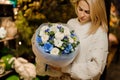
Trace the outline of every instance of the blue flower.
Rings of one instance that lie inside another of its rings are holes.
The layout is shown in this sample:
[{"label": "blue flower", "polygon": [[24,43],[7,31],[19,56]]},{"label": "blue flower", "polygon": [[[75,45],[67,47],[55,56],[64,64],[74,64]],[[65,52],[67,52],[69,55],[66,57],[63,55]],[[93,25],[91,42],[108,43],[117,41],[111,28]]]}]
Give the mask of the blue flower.
[{"label": "blue flower", "polygon": [[68,37],[66,36],[64,36],[64,39],[68,39]]},{"label": "blue flower", "polygon": [[62,27],[59,25],[56,27],[60,30]]},{"label": "blue flower", "polygon": [[75,34],[75,33],[71,33],[71,37],[77,36]]},{"label": "blue flower", "polygon": [[49,39],[50,40],[54,40],[54,36],[50,36]]},{"label": "blue flower", "polygon": [[43,47],[44,51],[48,53],[53,49],[53,45],[51,43],[47,42],[48,43],[45,43]]},{"label": "blue flower", "polygon": [[46,29],[45,32],[49,32],[50,30],[51,29]]},{"label": "blue flower", "polygon": [[43,42],[42,41],[41,37],[39,36],[37,36],[36,41],[39,43]]},{"label": "blue flower", "polygon": [[71,44],[68,44],[64,51],[64,54],[69,54],[73,48]]},{"label": "blue flower", "polygon": [[60,25],[58,25],[57,28],[58,28],[60,32],[64,32],[64,28]]}]

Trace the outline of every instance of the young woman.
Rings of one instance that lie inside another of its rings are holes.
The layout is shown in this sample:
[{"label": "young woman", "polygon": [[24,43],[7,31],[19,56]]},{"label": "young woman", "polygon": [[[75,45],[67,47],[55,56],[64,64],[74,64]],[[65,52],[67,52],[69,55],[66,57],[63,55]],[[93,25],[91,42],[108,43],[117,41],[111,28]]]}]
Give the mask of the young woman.
[{"label": "young woman", "polygon": [[[75,7],[75,10],[78,17],[76,18],[70,19],[67,24],[73,29],[74,29],[79,38],[80,42],[79,54],[77,56],[71,64],[61,69],[56,68],[52,67],[50,67],[54,70],[48,70],[48,73],[44,72],[47,74],[49,73],[50,76],[53,76],[48,79],[53,80],[89,80],[99,80],[99,78],[103,71],[106,64],[107,57],[108,53],[108,39],[107,32],[108,30],[106,13],[105,8],[104,0],[71,0],[71,1]],[[36,62],[39,63],[38,66],[37,71],[38,73],[43,71],[45,69],[41,68],[45,65],[39,62],[41,61],[36,57]],[[62,72],[63,74],[63,75],[60,77],[55,78],[56,76],[61,75]],[[40,73],[43,74],[45,73]],[[60,73],[59,71],[60,69]],[[64,76],[64,72],[65,74]]]},{"label": "young woman", "polygon": [[72,0],[75,6],[75,10],[78,17],[76,18],[71,19],[68,21],[68,25],[75,30],[75,31],[79,38],[80,42],[80,48],[79,53],[75,60],[70,65],[66,67],[61,69],[61,71],[65,73],[69,73],[72,78],[80,80],[99,80],[99,78],[103,71],[106,64],[107,57],[108,53],[108,38],[107,33],[108,29],[107,22],[106,12],[105,9],[104,0]]}]

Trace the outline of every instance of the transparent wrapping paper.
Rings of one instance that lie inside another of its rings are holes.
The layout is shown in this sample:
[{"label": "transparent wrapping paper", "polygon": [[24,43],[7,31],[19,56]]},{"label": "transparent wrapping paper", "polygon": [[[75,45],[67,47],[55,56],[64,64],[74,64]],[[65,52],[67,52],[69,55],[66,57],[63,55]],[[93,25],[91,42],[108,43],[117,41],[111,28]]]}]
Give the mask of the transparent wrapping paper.
[{"label": "transparent wrapping paper", "polygon": [[[79,46],[78,44],[77,47],[76,46],[75,51],[69,54],[57,55],[49,54],[45,52],[44,51],[41,47],[37,41],[37,37],[39,33],[39,31],[41,28],[42,27],[46,25],[49,25],[49,23],[45,23],[41,25],[40,26],[36,31],[33,37],[32,42],[32,48],[34,53],[36,57],[40,59],[40,61],[46,64],[58,67],[63,67],[69,65],[71,62],[72,64],[72,62],[77,55],[78,54]],[[57,24],[61,24],[67,26],[68,26],[68,25],[60,23],[55,23]]]}]

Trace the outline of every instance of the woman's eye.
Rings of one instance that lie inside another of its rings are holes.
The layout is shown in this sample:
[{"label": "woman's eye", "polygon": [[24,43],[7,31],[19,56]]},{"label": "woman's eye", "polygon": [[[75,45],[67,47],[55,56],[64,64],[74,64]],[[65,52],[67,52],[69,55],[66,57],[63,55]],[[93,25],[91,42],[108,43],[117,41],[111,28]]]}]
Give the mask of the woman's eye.
[{"label": "woman's eye", "polygon": [[90,11],[85,11],[85,13],[90,14]]},{"label": "woman's eye", "polygon": [[79,11],[83,11],[83,9],[79,8]]}]

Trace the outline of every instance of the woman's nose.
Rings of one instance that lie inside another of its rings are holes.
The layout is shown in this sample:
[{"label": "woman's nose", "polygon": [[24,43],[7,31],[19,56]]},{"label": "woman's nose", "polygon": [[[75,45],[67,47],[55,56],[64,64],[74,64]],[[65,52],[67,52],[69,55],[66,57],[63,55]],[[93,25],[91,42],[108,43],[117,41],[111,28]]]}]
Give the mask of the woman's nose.
[{"label": "woman's nose", "polygon": [[81,13],[81,17],[85,16],[85,12],[83,10]]}]

